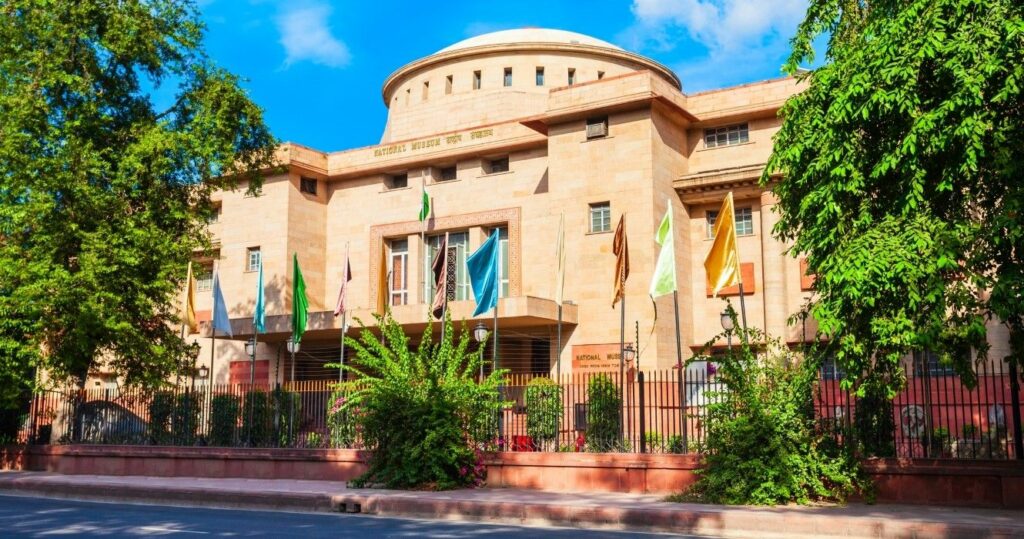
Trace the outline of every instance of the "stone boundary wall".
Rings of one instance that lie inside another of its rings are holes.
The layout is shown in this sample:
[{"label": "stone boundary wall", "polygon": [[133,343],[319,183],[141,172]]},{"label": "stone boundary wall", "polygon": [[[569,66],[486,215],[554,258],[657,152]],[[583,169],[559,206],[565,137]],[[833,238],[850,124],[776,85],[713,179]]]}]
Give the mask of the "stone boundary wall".
[{"label": "stone boundary wall", "polygon": [[[346,482],[365,472],[366,452],[346,449],[299,449],[221,448],[155,446],[61,446],[39,445],[35,446],[0,446],[0,469],[75,474],[330,480]],[[486,457],[489,487],[530,489],[569,492],[620,492],[665,494],[682,491],[696,480],[701,458],[693,455],[508,452],[491,454]],[[869,459],[864,462],[866,472],[876,482],[878,502],[912,504],[1024,509],[1024,461],[960,461],[936,459]]]}]

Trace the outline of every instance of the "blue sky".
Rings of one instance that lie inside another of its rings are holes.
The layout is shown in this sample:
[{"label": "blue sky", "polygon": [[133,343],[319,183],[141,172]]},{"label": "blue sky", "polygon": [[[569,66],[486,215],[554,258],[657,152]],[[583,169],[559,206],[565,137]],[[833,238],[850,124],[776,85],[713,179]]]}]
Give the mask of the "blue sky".
[{"label": "blue sky", "polygon": [[528,26],[556,28],[588,34],[657,60],[676,71],[687,93],[776,77],[788,50],[787,42],[803,16],[807,0],[518,0],[502,1],[478,0],[357,2],[353,0],[199,0],[202,17],[207,24],[206,51],[215,62],[246,79],[245,85],[254,100],[266,110],[266,119],[277,137],[330,152],[379,143],[387,113],[380,92],[385,77],[397,68],[463,39],[491,31]]}]

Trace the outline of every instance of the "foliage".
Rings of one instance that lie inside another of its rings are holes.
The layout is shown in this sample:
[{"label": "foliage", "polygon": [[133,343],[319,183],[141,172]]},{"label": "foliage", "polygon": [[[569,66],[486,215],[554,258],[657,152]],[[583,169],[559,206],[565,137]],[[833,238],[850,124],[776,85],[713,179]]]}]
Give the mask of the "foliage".
[{"label": "foliage", "polygon": [[241,406],[239,397],[234,395],[217,395],[212,398],[211,409],[209,443],[214,446],[234,446],[237,442],[237,431]]},{"label": "foliage", "polygon": [[[731,348],[725,356],[716,356],[718,380],[726,389],[713,394],[707,409],[705,465],[689,495],[710,503],[770,505],[794,502],[805,503],[815,500],[842,500],[860,487],[858,463],[851,452],[838,452],[815,427],[812,392],[817,379],[818,363],[812,360],[800,361],[776,340],[770,340],[752,329],[747,335],[750,342],[766,342],[768,351],[760,356],[747,344]],[[704,354],[711,349],[713,341],[705,345]],[[706,356],[698,356],[690,361],[707,360]]]},{"label": "foliage", "polygon": [[[278,446],[291,447],[297,438],[301,424],[301,402],[299,392],[290,392],[280,388],[276,388],[270,393],[277,416],[274,425],[276,425]],[[293,428],[289,428],[290,422],[294,422]],[[289,404],[294,408],[289,412]]]},{"label": "foliage", "polygon": [[358,410],[344,407],[348,394],[343,388],[333,392],[328,403],[327,418],[331,447],[342,448],[350,448],[355,444],[357,436],[356,417]]},{"label": "foliage", "polygon": [[668,453],[678,454],[682,454],[687,452],[687,448],[684,444],[682,436],[678,435],[670,435],[666,445],[666,449]]},{"label": "foliage", "polygon": [[980,359],[986,354],[985,322],[993,314],[1010,328],[1011,360],[1017,364],[1024,353],[1024,303],[1019,299],[1024,291],[1024,191],[1019,180],[1024,174],[1024,93],[1024,5],[1015,0],[925,0],[853,2],[845,0],[813,0],[797,35],[787,69],[794,74],[799,64],[813,58],[813,42],[824,35],[828,41],[825,62],[804,78],[805,90],[789,100],[782,110],[784,120],[762,182],[782,176],[775,188],[781,219],[775,231],[780,238],[793,241],[793,252],[806,257],[809,270],[816,274],[817,297],[811,312],[834,349],[839,364],[851,376],[843,383],[848,387],[866,379],[887,384],[890,397],[902,380],[888,373],[910,350],[931,349],[953,364],[968,384],[974,381],[969,359],[955,352],[971,345]]},{"label": "foliage", "polygon": [[611,452],[623,449],[622,425],[621,421],[622,401],[618,388],[609,376],[601,374],[594,377],[589,382],[587,392],[588,397],[587,414],[586,438],[587,450],[594,452]]},{"label": "foliage", "polygon": [[557,440],[560,422],[563,414],[563,408],[561,388],[557,383],[547,377],[538,377],[530,380],[525,391],[525,401],[527,417],[527,433],[541,449]]},{"label": "foliage", "polygon": [[862,396],[856,400],[853,421],[860,453],[864,456],[891,457],[896,456],[895,438],[895,423],[892,400],[885,387],[889,385],[885,379],[880,380],[874,378],[866,381],[861,386]]},{"label": "foliage", "polygon": [[178,445],[194,445],[196,438],[202,404],[200,393],[190,392],[184,392],[176,396],[172,420],[173,442]]},{"label": "foliage", "polygon": [[[130,384],[156,388],[189,361],[188,348],[180,337],[177,310],[188,261],[196,250],[210,246],[206,221],[213,211],[210,193],[242,183],[255,192],[259,186],[259,171],[272,165],[275,143],[257,107],[240,86],[240,79],[213,64],[202,50],[203,26],[194,2],[187,0],[68,1],[8,0],[0,5],[0,193],[0,407],[9,407],[32,385],[36,367],[46,370],[51,381],[84,383],[87,371],[100,359]],[[152,95],[168,95],[171,104],[163,110],[156,108]]]},{"label": "foliage", "polygon": [[267,392],[259,389],[246,391],[243,401],[242,420],[242,429],[239,434],[245,442],[253,447],[267,447],[273,445],[274,439],[273,411],[269,401]]},{"label": "foliage", "polygon": [[388,316],[377,318],[381,337],[364,328],[359,339],[347,338],[346,342],[356,353],[355,361],[342,367],[354,376],[354,383],[345,387],[349,395],[341,410],[359,410],[356,418],[365,446],[372,451],[367,472],[353,483],[360,485],[380,483],[389,488],[425,488],[446,489],[478,484],[483,478],[484,469],[475,427],[488,421],[497,414],[500,404],[498,386],[505,371],[495,371],[480,381],[475,380],[483,362],[482,345],[474,352],[469,351],[471,338],[464,324],[456,340],[450,319],[445,319],[442,340],[432,343],[430,325],[426,330],[419,345],[413,348],[401,325]]},{"label": "foliage", "polygon": [[150,442],[155,445],[167,445],[172,442],[171,435],[171,418],[174,412],[175,399],[173,393],[166,391],[159,391],[154,393],[149,404],[149,421],[148,425]]}]

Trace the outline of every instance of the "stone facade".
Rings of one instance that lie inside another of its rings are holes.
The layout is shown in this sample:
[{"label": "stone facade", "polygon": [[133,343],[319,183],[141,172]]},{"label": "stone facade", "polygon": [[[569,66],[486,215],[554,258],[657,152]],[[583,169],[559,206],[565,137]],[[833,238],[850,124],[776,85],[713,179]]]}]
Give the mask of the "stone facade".
[{"label": "stone facade", "polygon": [[[382,94],[390,113],[379,145],[328,153],[287,142],[277,152],[284,172],[267,175],[259,197],[246,196],[243,189],[218,194],[221,218],[210,226],[219,246],[206,268],[216,267],[233,322],[233,339],[218,339],[213,352],[207,324],[193,338],[201,344],[200,364],[214,363],[213,381],[234,382],[230,362],[247,360],[242,343],[250,337],[257,274],[248,270],[248,249],[259,248],[264,264],[268,333],[259,335],[256,359],[269,362],[269,380],[286,380],[292,375],[283,345],[289,334],[293,253],[298,255],[310,298],[310,324],[297,365],[297,379],[338,376],[319,366],[337,356],[341,321],[331,316],[348,252],[354,277],[348,292],[350,335],[357,333],[356,317],[372,328],[382,250],[393,256],[394,239],[407,241],[407,301],[393,306],[394,316],[415,336],[425,328],[428,299],[424,283],[428,268],[421,234],[467,233],[469,251],[475,250],[495,226],[508,229],[508,296],[498,304],[502,365],[517,372],[586,370],[587,357],[574,357],[574,349],[613,357],[618,351],[620,311],[611,307],[613,274],[612,233],[621,215],[626,216],[631,262],[625,305],[626,341],[639,340],[641,368],[670,368],[678,360],[672,295],[657,300],[657,317],[647,290],[658,251],[653,235],[669,203],[673,208],[683,358],[721,330],[719,315],[726,303],[707,294],[703,260],[709,248],[708,216],[732,190],[743,229],[738,245],[748,277],[746,303],[749,324],[794,343],[814,334],[814,325],[786,325],[811,292],[799,262],[769,233],[777,220],[773,196],[757,184],[779,126],[778,109],[800,86],[787,78],[686,95],[674,73],[658,63],[585,36],[550,30],[517,30],[472,39],[401,67],[386,80]],[[556,340],[555,239],[563,213],[568,264],[561,350]],[[591,230],[592,211],[604,203],[611,209],[609,230]],[[422,188],[433,198],[433,216],[423,225],[417,220]],[[471,320],[472,295],[451,305],[453,318]],[[208,320],[212,301],[206,291],[199,292],[200,319]],[[588,125],[606,121],[606,134],[588,137]],[[721,143],[709,144],[706,137],[722,128]],[[490,326],[490,314],[479,319]]]}]

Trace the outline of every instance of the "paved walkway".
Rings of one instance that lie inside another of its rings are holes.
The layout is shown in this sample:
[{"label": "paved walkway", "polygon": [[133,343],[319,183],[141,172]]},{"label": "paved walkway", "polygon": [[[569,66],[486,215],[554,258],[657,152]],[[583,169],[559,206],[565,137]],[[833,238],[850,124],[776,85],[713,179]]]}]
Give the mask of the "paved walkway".
[{"label": "paved walkway", "polygon": [[590,528],[635,529],[727,537],[901,537],[971,538],[1024,537],[1024,512],[995,510],[885,505],[872,506],[856,504],[842,507],[790,507],[772,508],[732,507],[664,502],[660,496],[610,493],[561,493],[508,489],[482,489],[434,492],[349,489],[344,482],[320,481],[77,475],[62,475],[39,472],[0,472],[0,491],[19,492],[56,497],[144,502],[174,505],[257,508],[302,511],[358,512],[377,515],[459,520],[471,520],[534,525],[564,525]]}]

